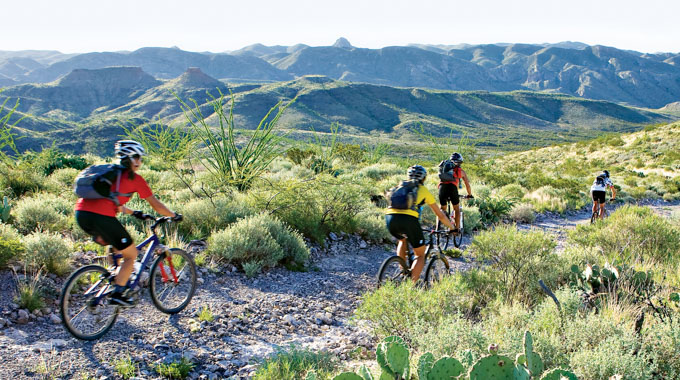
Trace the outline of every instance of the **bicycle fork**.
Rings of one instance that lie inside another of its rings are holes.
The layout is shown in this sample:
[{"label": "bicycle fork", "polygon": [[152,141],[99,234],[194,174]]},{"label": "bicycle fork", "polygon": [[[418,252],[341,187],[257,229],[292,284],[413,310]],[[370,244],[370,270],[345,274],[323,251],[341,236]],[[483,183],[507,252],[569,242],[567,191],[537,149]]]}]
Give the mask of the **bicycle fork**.
[{"label": "bicycle fork", "polygon": [[159,268],[161,275],[163,284],[169,282],[167,281],[173,281],[174,283],[178,283],[178,279],[177,274],[172,261],[172,255],[170,254],[170,250],[166,247],[161,247],[164,251],[166,261],[169,268],[170,273],[173,279],[171,280],[166,271],[162,262],[159,264]]}]

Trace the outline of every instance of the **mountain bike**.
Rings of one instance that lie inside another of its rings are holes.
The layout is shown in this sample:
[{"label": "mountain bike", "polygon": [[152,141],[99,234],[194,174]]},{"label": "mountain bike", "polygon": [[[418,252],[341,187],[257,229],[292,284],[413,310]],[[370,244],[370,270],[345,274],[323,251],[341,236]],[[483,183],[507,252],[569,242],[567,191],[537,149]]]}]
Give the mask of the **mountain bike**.
[{"label": "mountain bike", "polygon": [[[600,212],[596,211],[591,214],[591,218],[590,223],[592,224],[599,219],[599,213]],[[609,216],[609,212],[605,207],[604,212],[604,214],[603,219],[608,217]],[[614,202],[616,200],[614,199],[609,199],[610,203]]]},{"label": "mountain bike", "polygon": [[[447,230],[423,229],[422,230],[428,233],[429,237],[426,247],[425,254],[425,259],[427,264],[425,268],[425,284],[429,286],[438,281],[446,275],[449,274],[450,266],[446,257],[442,254],[442,250],[438,244],[439,239],[435,238],[443,234],[448,234],[451,232]],[[399,283],[409,280],[411,274],[410,269],[415,259],[414,253],[409,243],[409,247],[406,261],[396,254],[384,260],[379,270],[377,278],[378,286],[388,281]],[[434,251],[435,246],[438,248]]]},{"label": "mountain bike", "polygon": [[[142,286],[142,275],[150,263],[149,290],[152,302],[158,310],[168,314],[174,314],[184,309],[189,303],[196,289],[197,272],[193,258],[186,251],[176,248],[169,248],[162,244],[155,228],[163,224],[172,222],[172,218],[168,217],[155,218],[149,215],[142,214],[139,219],[154,220],[149,237],[137,246],[138,251],[147,247],[141,261],[136,261],[134,269],[127,284],[128,291],[136,303]],[[109,303],[109,296],[114,288],[116,275],[119,269],[119,261],[123,255],[114,253],[110,245],[108,250],[111,267],[106,267],[94,264],[83,266],[70,275],[63,287],[60,299],[60,311],[63,324],[74,337],[84,340],[92,340],[100,338],[112,327],[118,316],[121,307]]]},{"label": "mountain bike", "polygon": [[[464,225],[464,215],[462,207],[462,203],[460,206],[460,222],[458,232],[452,235],[448,234],[441,236],[442,241],[437,242],[442,246],[443,250],[448,250],[451,240],[456,248],[461,246],[465,232]],[[451,204],[447,202],[446,209],[446,214],[449,218],[452,224],[455,226],[455,213]],[[470,199],[474,198],[470,195],[466,195],[464,196],[460,196],[460,199]],[[439,229],[441,225],[441,221],[437,220],[436,228]]]}]

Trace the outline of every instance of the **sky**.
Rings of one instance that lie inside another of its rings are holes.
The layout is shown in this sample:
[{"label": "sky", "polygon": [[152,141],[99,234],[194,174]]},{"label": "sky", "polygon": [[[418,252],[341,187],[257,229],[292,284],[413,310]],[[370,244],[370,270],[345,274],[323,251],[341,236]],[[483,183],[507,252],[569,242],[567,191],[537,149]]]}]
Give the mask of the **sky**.
[{"label": "sky", "polygon": [[464,0],[345,0],[341,1],[311,0],[264,1],[260,0],[114,0],[6,0],[0,5],[1,23],[0,50],[57,50],[63,53],[133,50],[143,47],[178,47],[183,50],[219,52],[232,51],[256,43],[267,45],[293,45],[299,43],[315,46],[331,46],[338,37],[346,37],[355,47],[376,48],[414,43],[453,45],[463,43],[475,44],[492,43],[554,43],[564,41],[575,41],[643,52],[680,52],[680,32],[676,18],[680,11],[680,0],[648,0],[642,1],[620,0]]}]

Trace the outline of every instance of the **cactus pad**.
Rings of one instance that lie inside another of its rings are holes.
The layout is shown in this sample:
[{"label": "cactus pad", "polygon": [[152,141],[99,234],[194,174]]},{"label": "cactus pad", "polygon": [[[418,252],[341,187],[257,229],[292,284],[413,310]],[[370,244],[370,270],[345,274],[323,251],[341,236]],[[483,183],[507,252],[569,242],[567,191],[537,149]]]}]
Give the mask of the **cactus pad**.
[{"label": "cactus pad", "polygon": [[513,379],[516,380],[529,380],[531,379],[531,375],[523,365],[516,365],[513,370]]},{"label": "cactus pad", "polygon": [[448,357],[443,357],[435,362],[426,380],[448,380],[457,377],[464,372],[464,367],[459,361],[454,358]]},{"label": "cactus pad", "polygon": [[575,374],[572,373],[572,372],[560,369],[554,369],[550,371],[545,373],[541,378],[541,380],[562,380],[564,377],[568,380],[578,380],[578,379]]},{"label": "cactus pad", "polygon": [[418,361],[418,365],[417,370],[418,374],[418,378],[424,380],[428,380],[428,375],[432,369],[434,362],[434,357],[432,353],[428,352],[422,355],[421,355]]},{"label": "cactus pad", "polygon": [[333,380],[363,380],[360,376],[352,372],[344,372],[334,377]]},{"label": "cactus pad", "polygon": [[376,350],[376,359],[381,369],[386,372],[390,375],[394,376],[394,372],[390,368],[386,357],[386,353],[387,345],[392,343],[396,343],[401,345],[405,347],[404,341],[401,337],[395,336],[390,336],[385,338],[382,342],[377,345]]},{"label": "cactus pad", "polygon": [[369,369],[364,365],[362,365],[359,369],[359,374],[363,379],[364,380],[373,380],[373,377]]},{"label": "cactus pad", "polygon": [[514,362],[508,357],[500,355],[489,355],[478,360],[469,371],[469,380],[481,380],[504,379],[513,379],[513,371],[515,367]]},{"label": "cactus pad", "polygon": [[395,342],[391,343],[387,343],[385,350],[385,357],[387,361],[388,365],[390,369],[393,373],[398,374],[405,378],[408,378],[410,366],[409,361],[409,352],[407,348],[402,344]]}]

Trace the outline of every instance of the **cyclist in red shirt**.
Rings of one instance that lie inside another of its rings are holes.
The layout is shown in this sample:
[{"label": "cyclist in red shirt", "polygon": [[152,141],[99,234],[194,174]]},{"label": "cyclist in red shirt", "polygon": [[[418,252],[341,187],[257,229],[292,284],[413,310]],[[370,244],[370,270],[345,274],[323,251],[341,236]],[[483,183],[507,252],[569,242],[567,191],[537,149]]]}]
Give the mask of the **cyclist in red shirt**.
[{"label": "cyclist in red shirt", "polygon": [[154,196],[150,188],[144,179],[136,173],[141,166],[145,150],[141,144],[132,140],[122,140],[116,142],[114,146],[116,157],[120,160],[120,164],[126,168],[120,175],[119,193],[124,195],[118,196],[119,206],[115,204],[113,200],[104,198],[96,199],[78,199],[75,208],[75,217],[78,224],[85,232],[92,236],[94,241],[103,245],[109,244],[113,246],[115,252],[122,254],[123,259],[119,271],[115,279],[115,287],[111,296],[111,303],[125,307],[132,306],[132,299],[125,295],[126,285],[134,267],[134,263],[138,254],[136,247],[130,235],[116,217],[118,212],[140,217],[142,212],[131,210],[123,205],[129,201],[131,194],[137,192],[139,197],[147,201],[155,211],[164,216],[172,217],[177,221],[181,220],[182,216],[170,210]]}]

